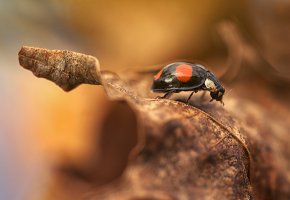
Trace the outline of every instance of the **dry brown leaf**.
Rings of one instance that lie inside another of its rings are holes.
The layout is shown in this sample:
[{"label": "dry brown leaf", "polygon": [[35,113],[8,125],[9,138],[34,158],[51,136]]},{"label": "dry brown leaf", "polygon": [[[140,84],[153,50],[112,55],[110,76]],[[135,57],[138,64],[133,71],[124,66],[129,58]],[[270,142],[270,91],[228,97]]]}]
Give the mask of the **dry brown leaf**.
[{"label": "dry brown leaf", "polygon": [[[70,176],[76,179],[66,179],[63,187],[68,185],[75,190],[79,185],[74,185],[70,183],[79,181],[76,173],[81,177],[90,177],[86,181],[89,185],[77,195],[86,199],[253,199],[286,199],[290,198],[289,179],[289,162],[287,158],[290,152],[283,142],[287,141],[285,133],[288,126],[281,123],[278,127],[273,127],[272,123],[267,124],[259,123],[267,112],[253,103],[240,99],[233,95],[227,97],[225,109],[219,104],[209,103],[196,95],[190,105],[177,101],[165,99],[154,99],[150,92],[151,76],[132,74],[127,73],[120,77],[112,72],[96,70],[95,81],[89,83],[102,84],[108,96],[114,103],[103,123],[103,127],[100,133],[100,152],[92,169],[74,169]],[[20,51],[20,64],[33,71],[37,70],[38,76],[51,79],[51,75],[47,72],[51,62],[47,62],[47,50],[26,47]],[[79,72],[86,71],[87,64],[76,65],[72,62],[65,62],[65,72],[72,81],[66,82],[63,78],[61,85],[66,85],[64,89],[76,87],[73,73],[76,66]],[[76,56],[72,60],[87,58],[83,54],[68,53],[72,56]],[[75,192],[72,197],[68,192],[62,191],[68,199],[75,197]],[[86,80],[87,73],[81,74],[79,80]],[[39,65],[34,59],[46,64]],[[38,52],[37,57],[29,51]],[[55,52],[51,53],[49,58],[54,57]],[[57,74],[52,81],[57,82]],[[279,139],[275,130],[279,129]],[[182,96],[178,96],[177,100],[182,100]],[[42,67],[46,69],[42,75]],[[62,70],[58,76],[62,77]]]},{"label": "dry brown leaf", "polygon": [[65,91],[69,91],[73,89],[79,85],[83,83],[92,84],[99,84],[99,79],[97,71],[99,70],[99,64],[97,59],[91,56],[69,51],[54,50],[50,50],[39,48],[27,47],[23,46],[19,53],[19,59],[20,65],[25,68],[29,69],[33,72],[35,76],[45,78],[55,83],[59,86]]}]

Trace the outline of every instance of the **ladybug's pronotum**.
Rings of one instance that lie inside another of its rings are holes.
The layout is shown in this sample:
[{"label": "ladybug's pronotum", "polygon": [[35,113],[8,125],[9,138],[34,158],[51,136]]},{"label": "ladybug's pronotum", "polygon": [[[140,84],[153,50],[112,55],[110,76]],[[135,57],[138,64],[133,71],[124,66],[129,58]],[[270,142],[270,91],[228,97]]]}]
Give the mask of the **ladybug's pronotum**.
[{"label": "ladybug's pronotum", "polygon": [[190,99],[194,92],[198,92],[199,90],[210,91],[211,101],[214,100],[219,101],[223,104],[222,98],[225,92],[224,88],[215,76],[215,75],[203,66],[199,64],[195,64],[184,62],[176,62],[170,64],[166,66],[162,69],[154,76],[154,80],[152,88],[153,92],[161,92],[166,94],[161,98],[167,98],[173,94],[173,93],[177,93],[183,91],[192,91],[188,98],[186,102],[188,103]]}]

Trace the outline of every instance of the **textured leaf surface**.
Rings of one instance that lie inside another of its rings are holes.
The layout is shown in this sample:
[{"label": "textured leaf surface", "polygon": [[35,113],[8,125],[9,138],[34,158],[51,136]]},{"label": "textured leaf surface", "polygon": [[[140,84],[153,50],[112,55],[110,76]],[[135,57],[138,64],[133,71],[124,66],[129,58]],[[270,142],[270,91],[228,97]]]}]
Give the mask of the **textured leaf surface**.
[{"label": "textured leaf surface", "polygon": [[[96,144],[99,148],[89,168],[83,168],[70,165],[60,167],[60,172],[67,175],[58,177],[64,188],[68,187],[75,192],[64,191],[59,192],[67,198],[104,199],[253,199],[288,199],[290,195],[289,187],[290,167],[289,159],[290,151],[288,144],[289,117],[286,112],[272,114],[272,108],[266,109],[267,101],[260,105],[248,100],[239,94],[249,95],[246,89],[251,87],[251,81],[244,81],[243,87],[238,84],[233,86],[236,92],[225,96],[225,108],[217,103],[208,103],[209,99],[201,97],[199,93],[193,97],[189,106],[182,102],[186,97],[184,93],[176,95],[171,99],[155,99],[150,90],[152,75],[133,73],[124,73],[119,76],[112,72],[96,70],[97,83],[101,83],[111,101],[111,108],[104,119],[102,128],[97,132],[101,140]],[[275,93],[267,89],[265,82],[256,82],[258,89],[255,94],[259,98],[265,93],[270,103],[276,98]],[[86,68],[86,65],[72,65],[70,69],[77,67]],[[283,110],[277,102],[276,109]],[[86,182],[85,186],[80,187],[79,183]],[[80,54],[70,54],[78,57]],[[40,69],[37,74],[42,74]],[[69,70],[65,73],[71,74]]]}]

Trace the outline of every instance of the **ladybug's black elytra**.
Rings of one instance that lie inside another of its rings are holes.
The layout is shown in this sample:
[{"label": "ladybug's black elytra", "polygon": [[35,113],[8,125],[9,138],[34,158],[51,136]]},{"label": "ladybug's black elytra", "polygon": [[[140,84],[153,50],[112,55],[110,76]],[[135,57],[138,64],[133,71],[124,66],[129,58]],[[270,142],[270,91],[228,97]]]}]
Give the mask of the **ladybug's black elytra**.
[{"label": "ladybug's black elytra", "polygon": [[210,91],[211,101],[214,100],[219,101],[223,104],[222,98],[225,92],[224,88],[215,76],[215,75],[203,66],[199,64],[195,64],[184,62],[176,62],[170,64],[166,66],[157,73],[154,77],[152,88],[153,92],[160,92],[166,94],[161,98],[167,98],[173,94],[173,93],[177,93],[183,91],[192,91],[188,98],[186,102],[188,103],[190,99],[194,92],[198,92],[199,90]]}]

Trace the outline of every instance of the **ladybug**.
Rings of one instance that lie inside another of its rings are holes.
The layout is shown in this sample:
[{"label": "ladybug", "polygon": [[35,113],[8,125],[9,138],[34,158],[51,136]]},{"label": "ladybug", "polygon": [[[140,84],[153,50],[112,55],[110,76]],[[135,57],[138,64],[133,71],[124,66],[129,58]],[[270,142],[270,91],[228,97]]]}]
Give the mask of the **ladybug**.
[{"label": "ladybug", "polygon": [[195,64],[184,62],[175,62],[170,64],[169,64],[159,71],[154,77],[152,88],[152,92],[160,92],[166,94],[162,98],[166,98],[170,97],[173,93],[177,93],[183,91],[192,91],[187,100],[186,103],[188,103],[190,99],[194,92],[198,92],[199,90],[210,91],[211,101],[215,100],[220,102],[224,105],[222,99],[225,92],[224,88],[216,77],[216,76],[203,66],[199,64]]}]

